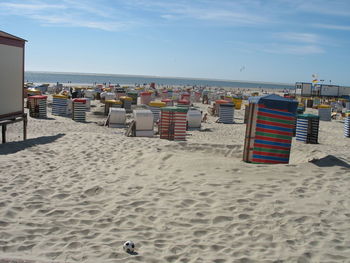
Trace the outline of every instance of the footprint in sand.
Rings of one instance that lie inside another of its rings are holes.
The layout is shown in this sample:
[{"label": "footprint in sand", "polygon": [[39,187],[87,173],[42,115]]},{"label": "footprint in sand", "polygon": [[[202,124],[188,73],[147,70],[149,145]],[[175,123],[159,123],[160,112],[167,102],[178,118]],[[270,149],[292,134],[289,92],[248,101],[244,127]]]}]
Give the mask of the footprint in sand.
[{"label": "footprint in sand", "polygon": [[211,191],[209,192],[199,192],[198,195],[206,197],[212,194],[214,192]]},{"label": "footprint in sand", "polygon": [[196,230],[198,231],[194,231],[193,234],[195,237],[201,237],[207,234],[207,231],[205,230]]},{"label": "footprint in sand", "polygon": [[189,222],[196,224],[208,224],[209,222],[209,220],[207,219],[193,218],[189,220],[191,221]]},{"label": "footprint in sand", "polygon": [[173,156],[173,154],[168,154],[162,158],[162,161],[166,161],[167,160]]},{"label": "footprint in sand", "polygon": [[233,220],[233,217],[227,216],[218,216],[214,218],[213,221],[214,224],[220,224],[218,223],[228,222]]},{"label": "footprint in sand", "polygon": [[244,220],[250,218],[250,215],[246,214],[239,214],[238,217],[239,219]]},{"label": "footprint in sand", "polygon": [[203,217],[206,215],[203,213],[199,212],[198,211],[195,215],[199,217]]},{"label": "footprint in sand", "polygon": [[240,204],[249,202],[249,200],[247,199],[238,199],[237,202],[240,203]]},{"label": "footprint in sand", "polygon": [[54,210],[46,214],[46,216],[58,216],[63,215],[67,212],[64,210],[56,209],[58,210]]},{"label": "footprint in sand", "polygon": [[78,242],[75,241],[70,243],[66,246],[70,249],[76,249],[83,246],[82,245],[80,242]]},{"label": "footprint in sand", "polygon": [[135,207],[140,206],[144,204],[148,203],[148,201],[135,201],[131,203],[127,206],[131,207]]},{"label": "footprint in sand", "polygon": [[218,245],[215,244],[215,245],[210,246],[210,249],[216,252],[218,252],[223,249],[224,249],[224,246]]},{"label": "footprint in sand", "polygon": [[91,188],[84,191],[84,194],[88,195],[86,196],[91,196],[100,194],[104,189],[102,187],[98,186],[95,186]]},{"label": "footprint in sand", "polygon": [[138,207],[133,210],[137,213],[141,213],[145,211],[145,209],[141,207]]},{"label": "footprint in sand", "polygon": [[57,194],[53,196],[52,197],[52,198],[63,199],[67,198],[69,195],[70,194],[66,194],[62,193],[61,194]]},{"label": "footprint in sand", "polygon": [[5,212],[4,217],[8,218],[12,218],[11,219],[16,217],[17,213],[12,210],[9,210]]},{"label": "footprint in sand", "polygon": [[9,223],[4,221],[0,221],[0,227],[5,227],[9,225]]},{"label": "footprint in sand", "polygon": [[227,210],[232,211],[236,210],[238,208],[235,206],[231,206],[227,208]]},{"label": "footprint in sand", "polygon": [[181,206],[184,207],[192,206],[195,202],[194,200],[190,199],[186,199],[181,202]]},{"label": "footprint in sand", "polygon": [[304,216],[300,217],[294,220],[295,222],[300,223],[304,223],[307,219],[308,221],[308,217],[307,216]]},{"label": "footprint in sand", "polygon": [[31,244],[29,245],[23,245],[18,247],[18,251],[23,251],[30,250],[37,244]]}]

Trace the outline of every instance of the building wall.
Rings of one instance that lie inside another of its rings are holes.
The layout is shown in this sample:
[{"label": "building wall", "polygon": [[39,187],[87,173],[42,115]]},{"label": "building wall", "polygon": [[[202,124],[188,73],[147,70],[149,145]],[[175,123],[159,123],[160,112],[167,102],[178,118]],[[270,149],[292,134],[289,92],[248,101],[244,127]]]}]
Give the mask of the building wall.
[{"label": "building wall", "polygon": [[350,96],[350,87],[348,87],[340,86],[339,89],[339,96],[343,96],[345,95]]},{"label": "building wall", "polygon": [[0,45],[0,107],[0,118],[5,115],[18,112],[23,112],[23,48],[1,44]]},{"label": "building wall", "polygon": [[304,83],[302,84],[302,88],[301,95],[304,96],[311,96],[312,94],[312,84],[310,83]]},{"label": "building wall", "polygon": [[321,85],[321,96],[338,96],[339,88],[339,86],[331,85]]}]

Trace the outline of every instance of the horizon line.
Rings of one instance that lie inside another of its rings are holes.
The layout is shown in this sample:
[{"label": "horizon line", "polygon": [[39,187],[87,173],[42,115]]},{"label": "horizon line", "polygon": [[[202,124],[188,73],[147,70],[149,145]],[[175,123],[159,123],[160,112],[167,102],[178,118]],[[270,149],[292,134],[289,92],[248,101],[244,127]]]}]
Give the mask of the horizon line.
[{"label": "horizon line", "polygon": [[251,83],[264,84],[269,84],[290,86],[291,85],[293,86],[295,83],[270,82],[262,81],[256,81],[240,80],[236,80],[209,78],[188,77],[166,76],[149,75],[135,74],[127,74],[105,73],[94,73],[74,72],[52,71],[39,71],[27,70],[24,72],[33,73],[40,73],[61,74],[66,74],[75,75],[73,74],[82,75],[90,75],[111,76],[124,76],[135,77],[154,78],[158,78],[165,79],[169,78],[176,79],[180,79],[201,80],[211,81],[232,82]]}]

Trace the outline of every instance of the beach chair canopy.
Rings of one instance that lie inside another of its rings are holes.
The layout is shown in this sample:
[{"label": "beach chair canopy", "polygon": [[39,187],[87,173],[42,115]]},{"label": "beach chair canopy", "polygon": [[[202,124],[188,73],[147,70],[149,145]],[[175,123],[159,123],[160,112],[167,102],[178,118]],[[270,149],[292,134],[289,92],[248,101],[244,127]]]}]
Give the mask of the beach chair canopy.
[{"label": "beach chair canopy", "polygon": [[268,94],[270,95],[258,96],[253,96],[248,98],[249,103],[261,104],[268,108],[283,110],[290,112],[295,114],[298,106],[298,101],[287,98],[285,98],[275,94]]}]

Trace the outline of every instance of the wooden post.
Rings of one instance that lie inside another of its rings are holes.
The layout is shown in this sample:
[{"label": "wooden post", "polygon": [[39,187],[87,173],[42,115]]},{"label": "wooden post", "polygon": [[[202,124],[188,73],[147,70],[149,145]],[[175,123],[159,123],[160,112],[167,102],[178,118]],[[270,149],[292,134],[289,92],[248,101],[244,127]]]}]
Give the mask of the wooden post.
[{"label": "wooden post", "polygon": [[252,103],[249,104],[248,112],[248,116],[246,125],[245,140],[244,144],[243,161],[247,162],[251,162],[251,157],[253,144],[255,137],[255,126],[254,120],[256,123],[256,119],[254,119],[254,114],[256,110],[258,104]]},{"label": "wooden post", "polygon": [[23,140],[26,140],[27,138],[27,116],[26,112],[23,116]]},{"label": "wooden post", "polygon": [[6,124],[5,124],[3,125],[2,126],[2,143],[6,143]]}]

